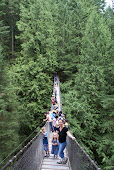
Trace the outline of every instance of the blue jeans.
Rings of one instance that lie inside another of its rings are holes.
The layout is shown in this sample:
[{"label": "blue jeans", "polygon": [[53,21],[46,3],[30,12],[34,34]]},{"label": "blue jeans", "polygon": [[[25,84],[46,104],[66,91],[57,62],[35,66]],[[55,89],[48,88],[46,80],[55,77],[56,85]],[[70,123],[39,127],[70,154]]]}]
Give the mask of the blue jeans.
[{"label": "blue jeans", "polygon": [[64,152],[63,152],[67,144],[67,141],[66,141],[62,143],[59,142],[59,149],[58,153],[61,158],[64,158]]},{"label": "blue jeans", "polygon": [[51,131],[53,132],[52,122],[49,122]]}]

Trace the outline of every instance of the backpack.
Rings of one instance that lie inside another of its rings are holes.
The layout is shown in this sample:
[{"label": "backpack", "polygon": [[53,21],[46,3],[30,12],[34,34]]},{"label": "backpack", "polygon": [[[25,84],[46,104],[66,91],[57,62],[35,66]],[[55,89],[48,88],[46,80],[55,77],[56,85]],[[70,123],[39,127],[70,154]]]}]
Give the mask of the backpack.
[{"label": "backpack", "polygon": [[55,99],[52,99],[52,104],[55,104]]}]

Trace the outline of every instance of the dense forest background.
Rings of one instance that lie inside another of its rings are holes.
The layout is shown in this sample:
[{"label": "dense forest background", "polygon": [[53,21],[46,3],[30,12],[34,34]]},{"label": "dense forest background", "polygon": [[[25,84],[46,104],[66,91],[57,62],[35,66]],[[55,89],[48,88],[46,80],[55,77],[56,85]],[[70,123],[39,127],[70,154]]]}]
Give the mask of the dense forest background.
[{"label": "dense forest background", "polygon": [[104,0],[44,0],[1,0],[0,5],[0,149],[1,153],[0,162],[20,144],[42,121],[44,112],[50,109],[51,103],[50,99],[53,88],[53,78],[55,70],[59,74],[61,82],[61,86],[63,110],[67,115],[72,131],[88,154],[105,170],[112,170],[114,158],[113,125],[113,103],[114,99],[113,90],[113,65],[114,65],[112,57],[113,53],[113,43],[112,39],[113,31],[113,12],[110,7],[104,10],[105,4]]}]

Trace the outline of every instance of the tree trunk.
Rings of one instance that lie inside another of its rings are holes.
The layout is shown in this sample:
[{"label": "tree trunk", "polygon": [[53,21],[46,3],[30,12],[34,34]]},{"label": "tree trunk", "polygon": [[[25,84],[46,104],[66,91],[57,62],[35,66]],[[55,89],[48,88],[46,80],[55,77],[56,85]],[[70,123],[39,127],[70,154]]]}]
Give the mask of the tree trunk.
[{"label": "tree trunk", "polygon": [[11,26],[11,30],[12,38],[11,43],[12,55],[12,60],[14,57],[14,31],[13,20],[13,16],[12,14]]}]

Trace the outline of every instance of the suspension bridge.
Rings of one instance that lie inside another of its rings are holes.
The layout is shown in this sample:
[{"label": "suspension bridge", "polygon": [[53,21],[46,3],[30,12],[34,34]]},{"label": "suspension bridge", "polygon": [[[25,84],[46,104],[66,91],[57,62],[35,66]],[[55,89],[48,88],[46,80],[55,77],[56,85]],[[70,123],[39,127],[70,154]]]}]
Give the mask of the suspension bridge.
[{"label": "suspension bridge", "polygon": [[[1,170],[26,170],[101,170],[97,165],[94,160],[93,161],[90,157],[80,145],[77,141],[78,140],[73,141],[71,138],[67,137],[67,146],[65,150],[65,157],[69,158],[66,164],[57,164],[57,162],[59,158],[54,158],[53,155],[50,154],[50,156],[48,158],[43,156],[45,155],[44,154],[42,140],[42,135],[39,131],[38,133],[37,130],[38,128],[40,129],[43,125],[44,127],[44,122],[42,122],[36,130],[33,131],[32,134],[30,134],[26,140],[29,141],[23,148],[16,153],[16,150],[15,150],[5,159],[0,163]],[[57,99],[58,103],[59,111],[62,111],[61,95],[60,90],[60,86],[59,77],[57,77],[58,81],[57,92]],[[49,147],[49,148],[51,154],[51,145],[52,133],[50,130],[49,124],[48,121],[45,125],[47,133],[48,133]],[[10,155],[11,158],[4,166],[4,163],[9,157]],[[54,80],[54,86],[53,91],[55,87],[55,78]],[[22,145],[26,142],[24,141],[20,144]],[[33,136],[34,136],[30,141],[29,139]],[[13,154],[15,156],[11,157]],[[18,148],[19,147],[15,148],[18,149]]]}]

